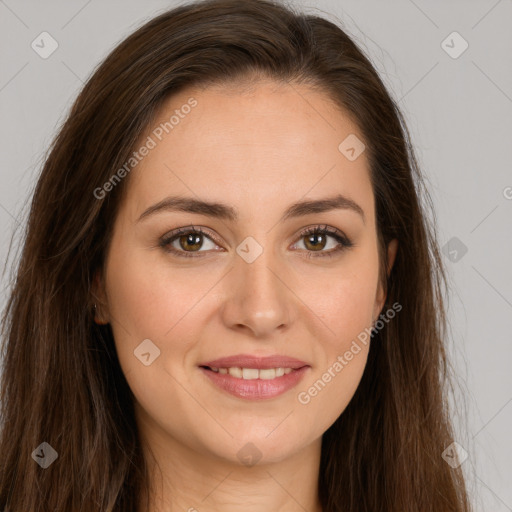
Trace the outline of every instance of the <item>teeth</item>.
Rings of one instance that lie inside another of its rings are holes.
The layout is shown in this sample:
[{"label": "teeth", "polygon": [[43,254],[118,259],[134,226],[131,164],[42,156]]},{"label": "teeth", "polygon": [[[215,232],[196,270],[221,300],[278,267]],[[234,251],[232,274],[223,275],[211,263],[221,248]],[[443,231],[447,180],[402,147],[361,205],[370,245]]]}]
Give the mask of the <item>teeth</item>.
[{"label": "teeth", "polygon": [[259,372],[259,376],[261,379],[268,380],[272,379],[276,377],[276,370],[274,369],[260,369]]},{"label": "teeth", "polygon": [[260,370],[256,369],[243,368],[242,370],[241,368],[242,374],[242,378],[246,380],[250,380],[257,379],[259,375],[259,371]]},{"label": "teeth", "polygon": [[228,372],[231,376],[239,378],[243,378],[243,373],[241,368],[235,367],[234,368],[230,368],[229,367]]},{"label": "teeth", "polygon": [[211,367],[211,370],[221,374],[228,374],[233,377],[248,380],[260,379],[265,380],[270,380],[290,373],[294,370],[291,368],[281,368],[283,367],[265,369],[243,368],[236,367],[226,368]]}]

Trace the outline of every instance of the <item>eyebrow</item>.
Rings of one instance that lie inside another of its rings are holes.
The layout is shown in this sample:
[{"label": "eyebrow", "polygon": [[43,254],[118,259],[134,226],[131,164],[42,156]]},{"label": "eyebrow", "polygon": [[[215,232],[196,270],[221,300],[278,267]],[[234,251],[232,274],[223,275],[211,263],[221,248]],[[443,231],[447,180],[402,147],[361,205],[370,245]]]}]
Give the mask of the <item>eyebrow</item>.
[{"label": "eyebrow", "polygon": [[[236,222],[239,217],[237,210],[231,206],[223,203],[200,200],[193,198],[174,196],[170,196],[149,207],[140,216],[137,222],[142,220],[157,213],[167,211],[178,211],[205,215],[211,217]],[[363,223],[365,223],[365,215],[363,210],[356,202],[340,194],[332,197],[314,200],[305,200],[294,203],[287,208],[280,221],[306,216],[311,214],[327,212],[337,209],[350,210],[355,212],[362,217]]]}]

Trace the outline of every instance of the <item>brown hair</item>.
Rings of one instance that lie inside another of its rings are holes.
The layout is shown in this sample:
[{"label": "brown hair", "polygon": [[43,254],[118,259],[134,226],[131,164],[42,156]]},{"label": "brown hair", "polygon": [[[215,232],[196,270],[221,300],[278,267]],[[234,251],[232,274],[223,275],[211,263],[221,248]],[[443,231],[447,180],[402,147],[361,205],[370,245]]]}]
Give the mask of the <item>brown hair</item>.
[{"label": "brown hair", "polygon": [[[419,192],[431,206],[401,113],[367,57],[341,28],[321,17],[302,14],[270,0],[211,0],[183,5],[153,18],[118,45],[88,80],[53,143],[34,192],[22,253],[1,326],[5,340],[1,395],[0,482],[0,509],[13,511],[136,511],[140,497],[147,494],[147,472],[134,419],[133,396],[118,362],[110,326],[94,324],[91,295],[93,275],[104,262],[126,178],[100,201],[93,195],[123,164],[167,97],[187,86],[240,82],[255,75],[291,84],[305,83],[328,95],[356,122],[365,141],[375,199],[382,284],[388,292],[384,310],[397,301],[404,310],[375,335],[360,385],[345,411],[323,435],[318,491],[324,512],[385,512],[470,511],[470,506],[461,468],[452,469],[440,455],[453,440],[445,385],[450,379],[444,345],[446,322],[441,287],[446,280],[433,225],[427,220]],[[58,460],[45,470],[38,466],[30,455],[44,440],[58,451]],[[386,243],[397,237],[398,251],[391,274],[387,277]]]}]

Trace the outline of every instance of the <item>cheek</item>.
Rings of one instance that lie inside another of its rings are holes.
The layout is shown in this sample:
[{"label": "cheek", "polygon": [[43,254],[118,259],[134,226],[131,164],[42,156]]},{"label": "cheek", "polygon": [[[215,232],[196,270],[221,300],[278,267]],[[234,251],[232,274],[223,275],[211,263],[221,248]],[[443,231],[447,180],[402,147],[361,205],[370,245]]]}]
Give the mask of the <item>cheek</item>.
[{"label": "cheek", "polygon": [[[356,345],[347,344],[347,350],[333,355],[323,369],[319,367],[310,380],[298,389],[296,410],[303,420],[307,430],[313,432],[313,437],[322,435],[336,420],[344,411],[352,399],[358,387],[366,365],[369,346],[357,341]],[[345,355],[347,351],[351,354],[348,361]]]},{"label": "cheek", "polygon": [[378,260],[370,255],[364,259],[359,252],[357,256],[347,260],[345,264],[341,264],[338,269],[323,269],[313,275],[311,271],[297,283],[299,287],[298,295],[302,297],[314,315],[318,317],[326,328],[322,337],[326,349],[331,355],[335,352],[346,351],[345,347],[350,340],[371,325],[375,305],[378,275]]},{"label": "cheek", "polygon": [[[188,387],[179,384],[187,381],[185,363],[188,352],[199,331],[189,331],[195,311],[194,306],[212,285],[204,282],[204,275],[201,284],[198,276],[176,272],[157,260],[157,254],[153,258],[141,252],[119,248],[112,251],[107,266],[107,284],[110,319],[120,366],[135,397],[137,406],[143,411],[142,417],[156,422],[163,428],[183,436],[193,421],[185,404],[191,400],[187,391]],[[148,366],[136,355],[150,353]]]},{"label": "cheek", "polygon": [[[164,397],[175,396],[178,386],[172,375],[182,383],[188,378],[187,371],[191,354],[199,339],[211,312],[207,294],[218,279],[216,275],[203,271],[179,270],[167,264],[161,254],[133,250],[113,249],[107,265],[107,284],[110,319],[119,360],[123,371],[138,400],[149,407],[154,406],[156,396]],[[146,366],[135,355],[148,352],[138,347],[149,347],[151,364]],[[151,351],[158,355],[154,360]]]},{"label": "cheek", "polygon": [[120,251],[113,253],[107,272],[107,285],[109,292],[109,309],[113,322],[117,322],[124,327],[123,337],[128,332],[136,339],[154,338],[159,339],[164,338],[194,307],[211,286],[210,281],[200,272],[181,272],[164,264],[161,255],[157,254],[156,251],[150,255],[134,251],[128,256],[122,256]]},{"label": "cheek", "polygon": [[343,412],[355,394],[365,369],[371,340],[370,335],[370,329],[365,322],[368,318],[356,308],[348,307],[343,311],[338,310],[337,322],[334,326],[335,336],[325,337],[319,340],[318,363],[312,372],[310,378],[304,381],[298,390],[296,397],[297,407],[309,428],[318,435],[322,435],[336,420]]},{"label": "cheek", "polygon": [[372,316],[375,301],[378,275],[378,260],[370,252],[366,256],[359,252],[358,256],[340,268],[338,276],[328,273],[324,277],[319,274],[314,282],[309,279],[302,283],[302,297],[307,297],[306,303],[313,305],[314,312],[328,329],[323,330],[324,334],[317,339],[318,347],[317,353],[319,362],[308,380],[303,383],[297,393],[298,408],[307,412],[303,418],[316,418],[310,425],[310,429],[316,429],[319,435],[331,426],[348,405],[355,393],[365,369],[369,350]]}]

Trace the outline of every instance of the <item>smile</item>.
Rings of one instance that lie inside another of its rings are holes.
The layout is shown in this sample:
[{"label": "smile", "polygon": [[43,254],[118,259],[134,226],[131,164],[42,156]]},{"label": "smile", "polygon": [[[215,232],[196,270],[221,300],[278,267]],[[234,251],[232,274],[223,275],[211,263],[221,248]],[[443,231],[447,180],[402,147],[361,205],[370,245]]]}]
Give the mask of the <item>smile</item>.
[{"label": "smile", "polygon": [[283,394],[297,386],[311,368],[307,365],[297,369],[279,367],[275,368],[267,368],[263,369],[234,367],[224,368],[201,366],[200,369],[208,379],[215,387],[233,396],[240,398],[252,400],[258,400],[274,398]]}]

